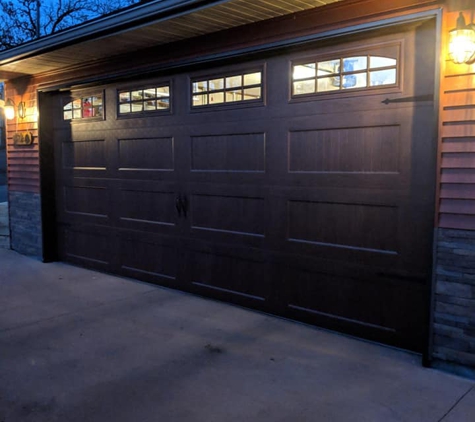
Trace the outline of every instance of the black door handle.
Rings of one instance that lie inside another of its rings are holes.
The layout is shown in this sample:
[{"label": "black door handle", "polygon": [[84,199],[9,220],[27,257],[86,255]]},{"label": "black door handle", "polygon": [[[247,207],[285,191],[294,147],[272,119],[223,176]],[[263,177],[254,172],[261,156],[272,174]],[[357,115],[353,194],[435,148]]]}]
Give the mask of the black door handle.
[{"label": "black door handle", "polygon": [[175,203],[176,209],[179,217],[181,217],[182,207],[181,196],[179,195],[177,195]]},{"label": "black door handle", "polygon": [[187,217],[187,213],[188,205],[187,197],[185,196],[183,196],[182,201],[182,210],[185,218]]}]

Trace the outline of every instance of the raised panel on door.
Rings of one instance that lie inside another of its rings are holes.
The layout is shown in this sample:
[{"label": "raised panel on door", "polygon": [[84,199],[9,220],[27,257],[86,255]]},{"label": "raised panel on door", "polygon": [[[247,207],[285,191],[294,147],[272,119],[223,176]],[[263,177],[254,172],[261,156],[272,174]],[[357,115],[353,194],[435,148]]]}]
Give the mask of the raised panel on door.
[{"label": "raised panel on door", "polygon": [[175,183],[145,180],[129,180],[127,181],[117,181],[114,193],[114,205],[118,228],[146,232],[153,232],[171,235],[176,235],[180,233],[180,217],[177,210],[177,201],[181,192],[180,185]]},{"label": "raised panel on door", "polygon": [[86,267],[102,271],[112,272],[116,272],[115,262],[114,261],[117,254],[117,243],[114,232],[108,228],[95,225],[82,224],[77,223],[62,223],[58,224],[58,254],[62,260]]},{"label": "raised panel on door", "polygon": [[321,259],[305,259],[305,257],[276,257],[278,279],[277,286],[278,302],[285,304],[282,314],[292,318],[355,335],[413,350],[419,350],[424,333],[426,314],[423,304],[425,299],[425,286],[408,278],[399,278],[392,274],[384,274],[384,268],[369,267],[363,263],[347,263],[343,265],[337,261]]},{"label": "raised panel on door", "polygon": [[160,235],[152,232],[127,230],[119,230],[117,237],[117,258],[118,272],[127,276],[158,284],[176,288],[180,288],[182,281],[183,254],[180,241],[176,237]]},{"label": "raised panel on door", "polygon": [[271,310],[272,283],[269,264],[266,252],[258,248],[244,247],[232,244],[214,241],[190,240],[184,246],[186,261],[185,288],[190,291],[199,294],[253,308]]}]

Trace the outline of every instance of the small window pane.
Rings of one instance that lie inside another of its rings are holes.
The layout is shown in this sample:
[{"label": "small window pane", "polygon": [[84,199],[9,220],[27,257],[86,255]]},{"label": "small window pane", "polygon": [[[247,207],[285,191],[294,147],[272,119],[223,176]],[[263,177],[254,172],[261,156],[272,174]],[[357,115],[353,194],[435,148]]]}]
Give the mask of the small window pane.
[{"label": "small window pane", "polygon": [[127,104],[120,104],[119,108],[119,112],[122,113],[130,113],[131,111],[131,104],[129,103],[125,103]]},{"label": "small window pane", "polygon": [[132,112],[142,112],[143,110],[143,103],[141,102],[131,103],[132,108]]},{"label": "small window pane", "polygon": [[147,99],[152,98],[156,98],[156,89],[154,88],[148,88],[143,91],[144,93],[144,98]]},{"label": "small window pane", "polygon": [[193,98],[193,106],[197,106],[206,105],[208,104],[207,99],[207,94],[203,94],[205,95],[194,95]]},{"label": "small window pane", "polygon": [[343,76],[342,87],[343,89],[347,89],[362,88],[367,86],[367,73],[365,72],[366,73],[362,73],[350,75],[345,75]]},{"label": "small window pane", "polygon": [[339,73],[340,67],[340,59],[336,60],[332,60],[318,63],[318,70],[317,75],[320,76],[325,76],[331,74]]},{"label": "small window pane", "polygon": [[226,88],[241,87],[242,85],[242,76],[240,75],[236,75],[238,76],[234,76],[228,77],[226,79]]},{"label": "small window pane", "polygon": [[230,91],[226,92],[226,102],[233,102],[240,101],[243,99],[242,96],[242,91],[240,90],[232,90],[234,91]]},{"label": "small window pane", "polygon": [[158,109],[169,109],[170,107],[170,102],[169,98],[161,98],[156,102],[157,108]]},{"label": "small window pane", "polygon": [[223,90],[224,88],[224,78],[220,78],[218,79],[214,79],[209,81],[209,89],[210,91],[217,90]]},{"label": "small window pane", "polygon": [[156,101],[152,100],[145,102],[144,107],[145,111],[149,111],[156,110]]},{"label": "small window pane", "polygon": [[396,65],[397,62],[396,59],[384,57],[376,56],[371,56],[370,59],[370,67],[371,69],[381,67],[397,66]]},{"label": "small window pane", "polygon": [[132,97],[131,99],[135,101],[143,99],[143,92],[142,90],[138,90],[136,91],[132,91],[131,96]]},{"label": "small window pane", "polygon": [[164,96],[169,96],[170,92],[170,90],[169,86],[164,86],[166,87],[159,87],[155,90],[157,90],[157,97]]},{"label": "small window pane", "polygon": [[74,109],[73,112],[73,119],[81,119],[82,117],[82,110],[80,109]]},{"label": "small window pane", "polygon": [[82,105],[81,99],[75,99],[73,102],[73,108],[76,109],[81,109]]},{"label": "small window pane", "polygon": [[251,100],[260,99],[261,97],[261,88],[259,87],[253,87],[255,88],[250,88],[244,89],[244,93],[243,100]]},{"label": "small window pane", "polygon": [[308,63],[310,64],[306,64],[294,66],[293,75],[293,80],[306,79],[316,76],[315,63]]},{"label": "small window pane", "polygon": [[63,108],[63,110],[71,110],[72,108],[72,104],[74,103],[70,102],[66,104]]},{"label": "small window pane", "polygon": [[194,82],[193,85],[193,92],[198,92],[207,91],[208,89],[208,85],[207,81],[200,81],[198,82]]},{"label": "small window pane", "polygon": [[386,70],[376,71],[370,72],[370,85],[372,86],[389,85],[396,84],[396,69],[390,69]]},{"label": "small window pane", "polygon": [[359,57],[343,58],[343,72],[350,72],[362,70],[366,70],[367,68],[367,58],[366,56],[363,56]]},{"label": "small window pane", "polygon": [[72,111],[70,110],[68,111],[64,111],[63,115],[63,119],[66,120],[71,120],[72,118]]},{"label": "small window pane", "polygon": [[122,92],[120,93],[119,94],[119,100],[121,103],[124,102],[129,102],[131,100],[130,93],[131,92]]},{"label": "small window pane", "polygon": [[98,106],[102,105],[102,97],[93,96],[92,98],[91,96],[91,101],[93,105],[94,106]]},{"label": "small window pane", "polygon": [[87,98],[86,97],[83,101],[83,118],[87,118],[94,117],[92,104],[91,99]]},{"label": "small window pane", "polygon": [[294,82],[293,85],[293,94],[296,95],[300,95],[304,94],[315,93],[315,80],[313,79],[311,80]]},{"label": "small window pane", "polygon": [[254,72],[256,73],[245,74],[244,77],[244,85],[247,86],[252,85],[256,85],[261,84],[261,72]]},{"label": "small window pane", "polygon": [[211,92],[209,95],[209,104],[213,104],[222,103],[224,102],[224,92]]},{"label": "small window pane", "polygon": [[317,92],[326,92],[330,91],[339,90],[340,89],[339,82],[339,77],[329,77],[325,78],[322,78],[318,79]]}]

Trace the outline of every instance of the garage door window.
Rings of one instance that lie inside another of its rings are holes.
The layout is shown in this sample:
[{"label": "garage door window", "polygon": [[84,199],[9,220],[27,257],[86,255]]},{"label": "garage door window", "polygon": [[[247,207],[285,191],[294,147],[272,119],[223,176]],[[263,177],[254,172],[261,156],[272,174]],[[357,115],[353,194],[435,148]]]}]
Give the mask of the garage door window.
[{"label": "garage door window", "polygon": [[192,106],[195,107],[241,102],[260,101],[262,98],[262,71],[254,71],[249,73],[233,74],[220,76],[192,81]]},{"label": "garage door window", "polygon": [[163,111],[168,111],[170,108],[170,84],[165,85],[131,90],[124,90],[118,91],[118,99],[119,103],[118,107],[119,111],[119,115],[141,114],[150,112]]},{"label": "garage door window", "polygon": [[398,82],[398,48],[392,48],[393,54],[388,56],[377,54],[367,54],[349,55],[328,60],[310,60],[293,64],[292,79],[292,96],[325,93],[356,89],[371,89],[382,87],[396,86]]},{"label": "garage door window", "polygon": [[97,118],[103,118],[103,98],[102,94],[97,94],[95,95],[87,96],[83,96],[75,98],[63,106],[63,120],[73,120]]}]

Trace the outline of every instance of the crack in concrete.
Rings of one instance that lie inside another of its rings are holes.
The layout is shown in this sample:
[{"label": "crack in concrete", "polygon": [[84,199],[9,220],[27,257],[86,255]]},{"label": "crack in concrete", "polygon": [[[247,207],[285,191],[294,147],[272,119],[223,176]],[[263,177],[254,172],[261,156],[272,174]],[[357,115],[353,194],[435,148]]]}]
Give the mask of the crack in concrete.
[{"label": "crack in concrete", "polygon": [[475,385],[473,385],[454,403],[451,407],[437,422],[442,422],[454,409],[471,391],[475,389]]}]

